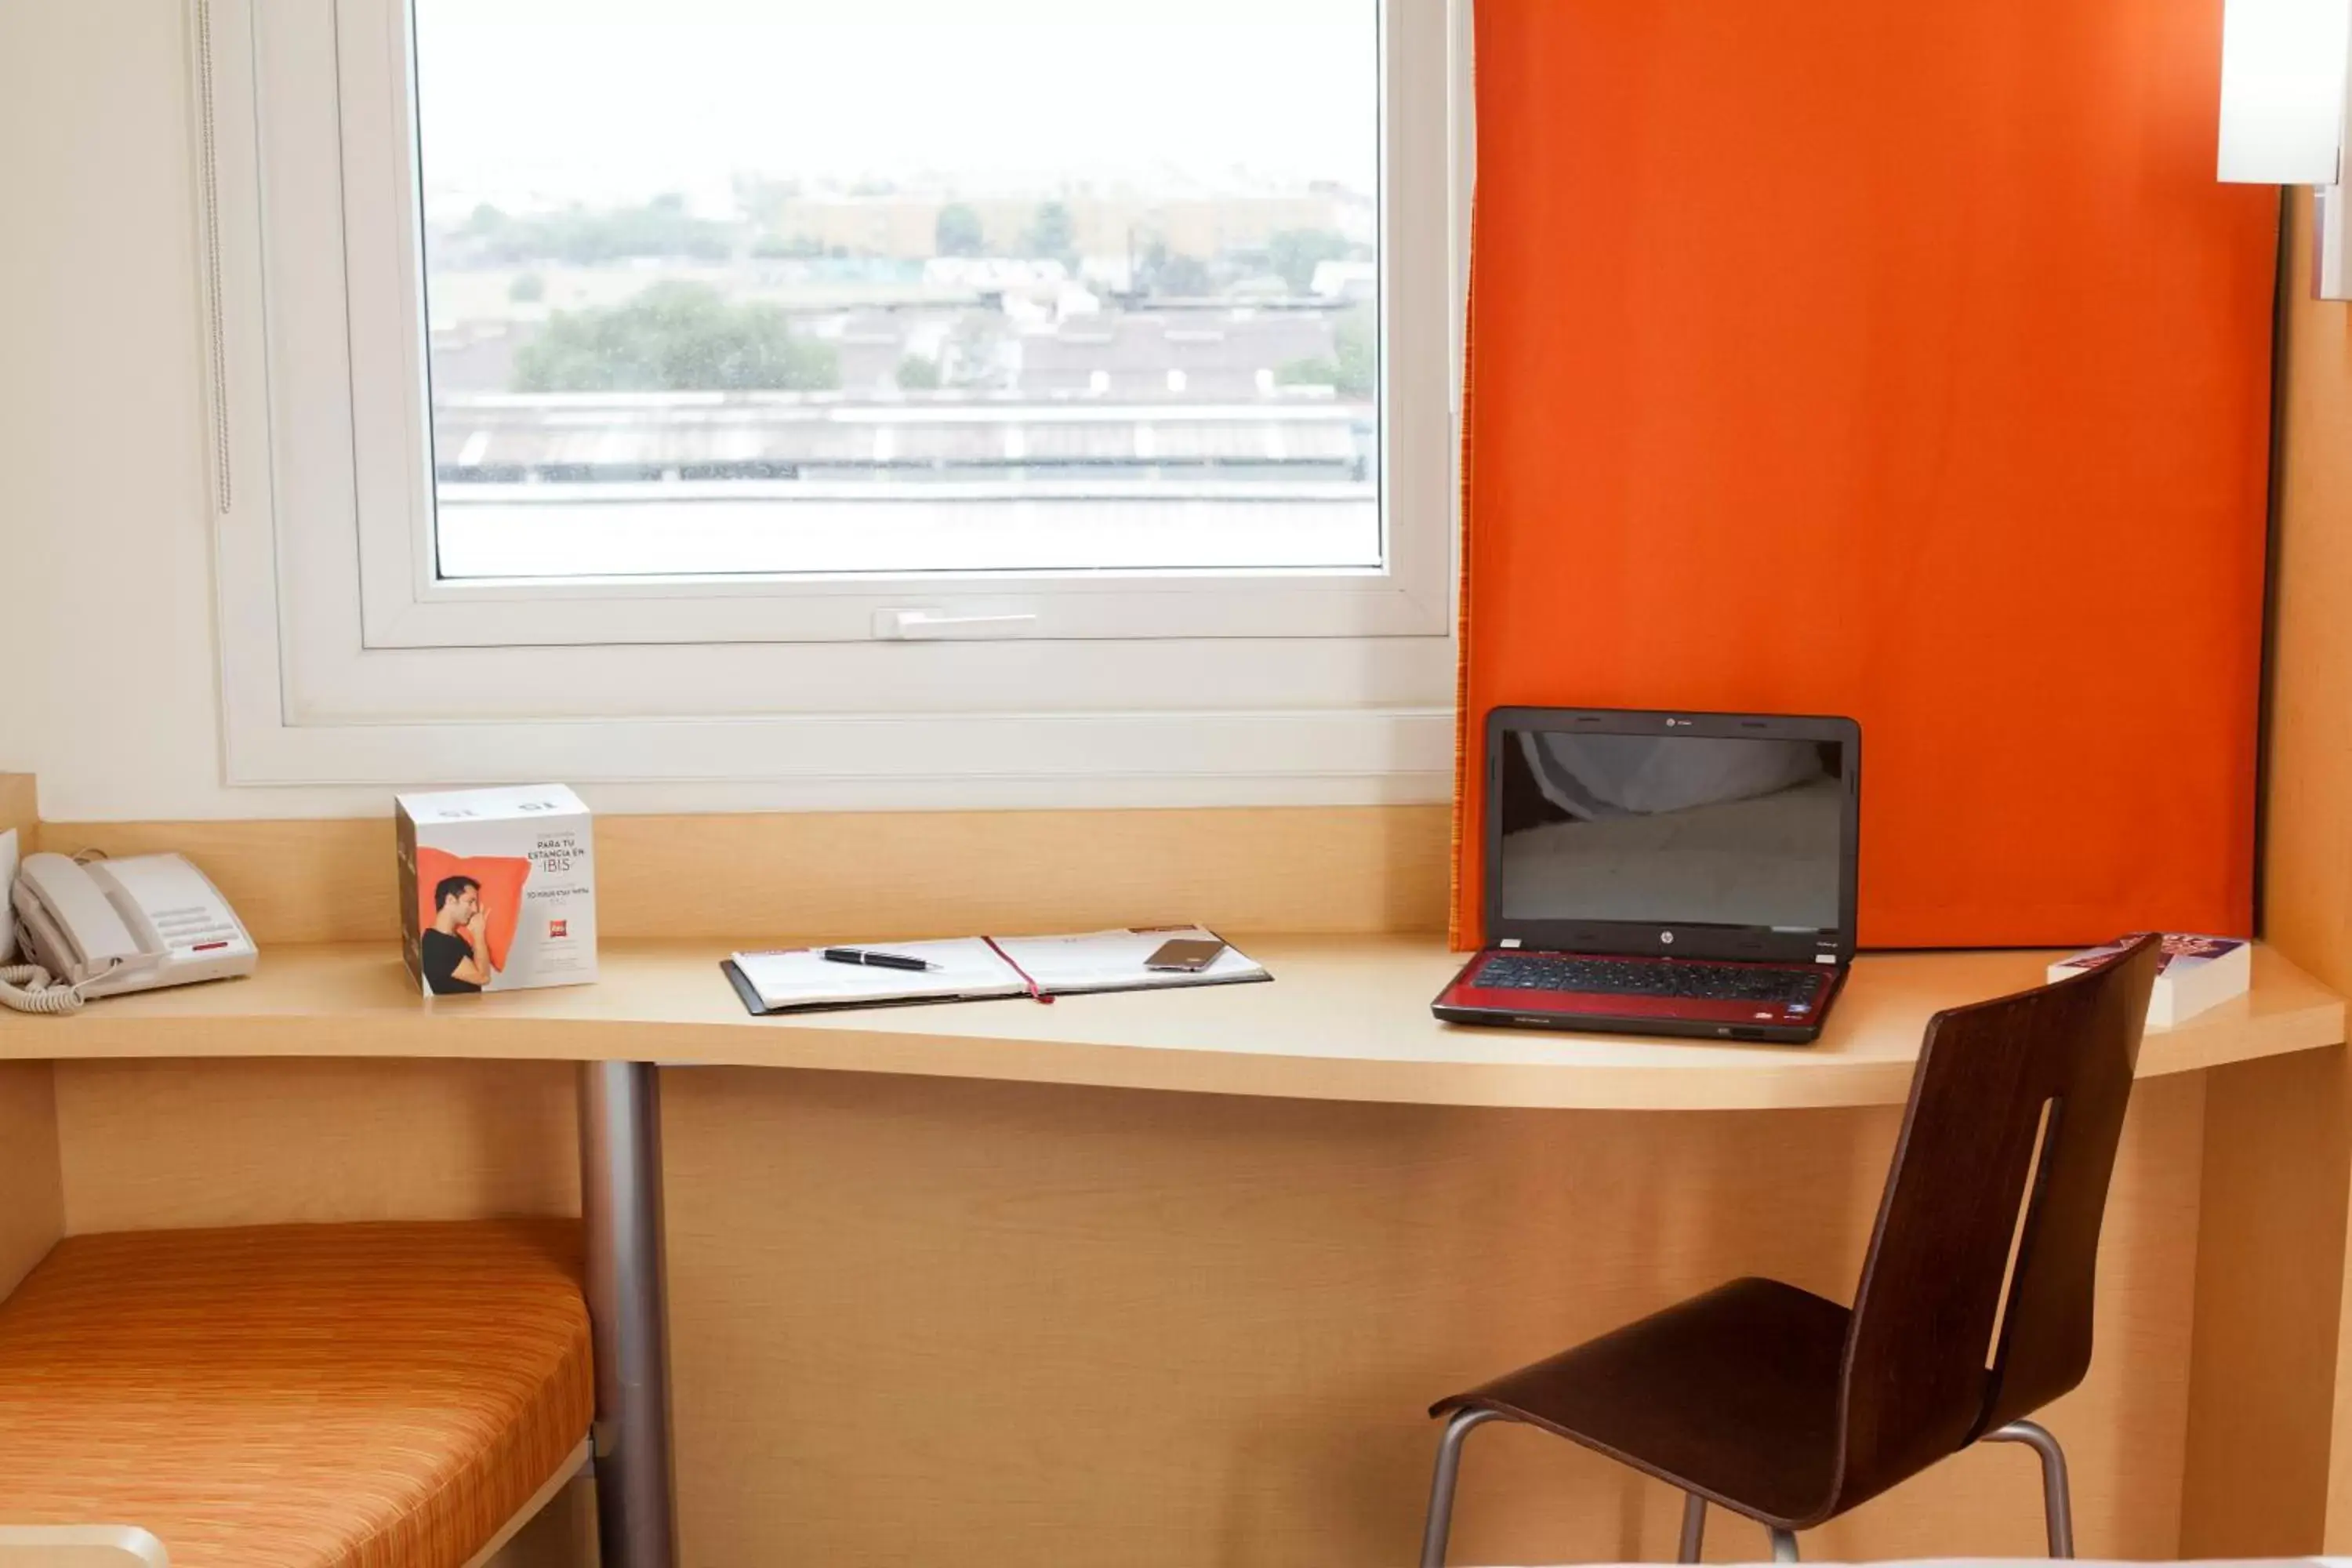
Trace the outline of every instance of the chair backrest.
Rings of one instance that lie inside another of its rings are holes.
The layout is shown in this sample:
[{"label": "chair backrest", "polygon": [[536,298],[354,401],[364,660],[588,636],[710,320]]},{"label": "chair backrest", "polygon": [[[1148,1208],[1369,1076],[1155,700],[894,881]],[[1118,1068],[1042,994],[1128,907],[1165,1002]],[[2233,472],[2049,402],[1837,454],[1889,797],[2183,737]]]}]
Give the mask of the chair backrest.
[{"label": "chair backrest", "polygon": [[168,1568],[166,1552],[161,1542],[145,1530],[123,1526],[0,1526],[0,1568]]},{"label": "chair backrest", "polygon": [[1836,1510],[1853,1506],[2075,1386],[2091,1363],[2095,1272],[2101,1224],[2161,943],[2149,935],[2103,967],[2042,988],[1938,1014],[1929,1023],[1854,1305],[1844,1360]]}]

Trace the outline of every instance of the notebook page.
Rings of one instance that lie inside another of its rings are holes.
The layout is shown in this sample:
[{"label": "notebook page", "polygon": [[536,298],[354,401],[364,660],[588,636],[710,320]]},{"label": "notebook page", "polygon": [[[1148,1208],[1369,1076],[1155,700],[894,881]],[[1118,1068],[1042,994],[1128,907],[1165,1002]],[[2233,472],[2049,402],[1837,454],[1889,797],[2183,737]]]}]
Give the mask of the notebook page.
[{"label": "notebook page", "polygon": [[813,949],[738,952],[731,959],[768,1008],[1014,994],[1026,989],[983,941],[972,939],[865,944],[872,951],[923,959],[941,966],[931,972],[914,972],[833,963]]},{"label": "notebook page", "polygon": [[1059,994],[1210,984],[1262,977],[1267,973],[1262,965],[1229,946],[1205,969],[1194,973],[1147,970],[1145,961],[1169,940],[1221,940],[1204,929],[1192,927],[1146,931],[1114,930],[1073,935],[997,939],[999,947],[1046,992]]}]

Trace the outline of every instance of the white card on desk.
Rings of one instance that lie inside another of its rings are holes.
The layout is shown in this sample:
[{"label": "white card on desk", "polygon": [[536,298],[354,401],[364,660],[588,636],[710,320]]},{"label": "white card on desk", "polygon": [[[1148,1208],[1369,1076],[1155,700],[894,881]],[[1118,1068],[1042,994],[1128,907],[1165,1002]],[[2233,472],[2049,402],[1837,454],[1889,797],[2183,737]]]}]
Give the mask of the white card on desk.
[{"label": "white card on desk", "polygon": [[832,962],[815,949],[738,952],[731,961],[769,1009],[1018,995],[1027,989],[982,939],[961,939],[876,944],[873,951],[924,960],[939,967],[931,971],[919,972]]},{"label": "white card on desk", "polygon": [[1116,930],[1062,936],[998,938],[997,946],[1045,992],[1057,994],[1213,984],[1269,978],[1265,967],[1228,945],[1209,965],[1196,972],[1156,971],[1146,968],[1147,959],[1170,941],[1222,941],[1214,933],[1198,926],[1142,931]]}]

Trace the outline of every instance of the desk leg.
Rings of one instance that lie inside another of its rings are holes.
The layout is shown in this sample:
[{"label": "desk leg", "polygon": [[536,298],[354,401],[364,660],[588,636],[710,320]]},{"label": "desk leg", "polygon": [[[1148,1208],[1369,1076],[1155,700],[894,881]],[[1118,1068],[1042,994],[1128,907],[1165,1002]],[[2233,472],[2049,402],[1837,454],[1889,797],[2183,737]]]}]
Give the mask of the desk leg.
[{"label": "desk leg", "polygon": [[596,1411],[594,1446],[599,1531],[603,1568],[674,1568],[677,1560],[670,1436],[658,1068],[648,1063],[586,1062],[580,1068],[579,1121],[587,1298],[594,1339]]}]

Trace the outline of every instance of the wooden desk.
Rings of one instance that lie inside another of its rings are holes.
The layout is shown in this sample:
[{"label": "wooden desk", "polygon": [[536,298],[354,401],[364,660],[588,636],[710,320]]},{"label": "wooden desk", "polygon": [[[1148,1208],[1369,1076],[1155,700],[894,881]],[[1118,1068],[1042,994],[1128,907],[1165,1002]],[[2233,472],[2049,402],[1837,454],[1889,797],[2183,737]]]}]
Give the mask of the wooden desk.
[{"label": "wooden desk", "polygon": [[[1428,1005],[1462,961],[1433,938],[1260,936],[1235,940],[1276,973],[1275,984],[1072,997],[1045,1007],[1024,999],[764,1018],[749,1016],[719,973],[711,943],[608,946],[597,985],[425,1001],[383,944],[272,948],[253,979],[109,998],[66,1020],[0,1014],[0,1058],[239,1057],[471,1058],[811,1068],[1302,1099],[1520,1108],[1686,1110],[1881,1105],[1903,1101],[1927,1018],[1937,1009],[2039,984],[2050,954],[2022,951],[1864,956],[1815,1046],[1797,1047],[1458,1027],[1435,1021]],[[2142,1050],[2141,1076],[2157,1077],[2339,1044],[2346,1038],[2346,1003],[2276,954],[2258,949],[2251,994],[2170,1031],[2151,1031]]]},{"label": "wooden desk", "polygon": [[[425,1002],[383,944],[268,944],[255,979],[100,1001],[72,1019],[0,1016],[0,1060],[54,1061],[71,1226],[344,1216],[393,1171],[454,1164],[495,1174],[436,1186],[402,1213],[530,1212],[577,1203],[610,1237],[599,1316],[652,1342],[665,1303],[647,1235],[666,1180],[679,1512],[695,1561],[1005,1563],[1116,1558],[1149,1568],[1367,1563],[1411,1550],[1433,1435],[1416,1417],[1421,1401],[1740,1272],[1770,1272],[1834,1297],[1849,1292],[1923,1024],[1934,1009],[2038,983],[2045,953],[1916,954],[1866,958],[1811,1048],[1451,1028],[1427,1008],[1457,961],[1433,938],[1236,936],[1278,976],[1271,985],[751,1019],[715,967],[725,942],[610,944],[597,986]],[[2295,1366],[2335,1308],[2281,1300],[2277,1246],[2233,1220],[2274,1205],[2250,1171],[2295,1180],[2294,1113],[2319,1101],[2346,1032],[2343,1001],[2263,952],[2248,998],[2148,1039],[2103,1254],[2099,1363],[2053,1418],[2074,1452],[2085,1548],[2110,1555],[2168,1555],[2188,1538],[2185,1497],[2231,1461],[2197,1456],[2294,1402],[2244,1369],[2247,1355]],[[1601,1463],[1500,1433],[1469,1474],[1461,1553],[1473,1562],[1671,1555],[1672,1500]],[[1973,1453],[1822,1531],[1815,1554],[1850,1559],[2036,1549],[2032,1468]],[[566,1078],[583,1061],[582,1186],[513,1173],[572,1160]],[[2324,1430],[2240,1460],[2282,1475],[2326,1452]],[[1718,1550],[1752,1556],[1761,1543],[1727,1529]]]}]

